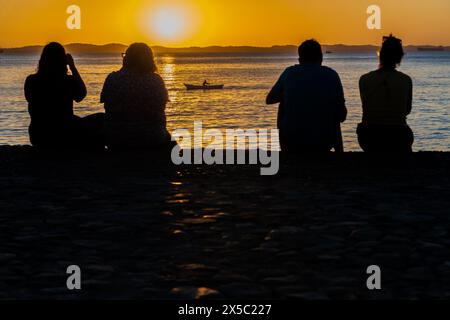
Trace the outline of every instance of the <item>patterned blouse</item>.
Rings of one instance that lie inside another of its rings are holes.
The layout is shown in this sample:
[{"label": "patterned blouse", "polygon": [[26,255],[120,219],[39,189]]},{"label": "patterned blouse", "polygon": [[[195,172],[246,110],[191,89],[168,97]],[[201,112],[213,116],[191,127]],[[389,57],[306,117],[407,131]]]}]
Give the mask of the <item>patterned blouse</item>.
[{"label": "patterned blouse", "polygon": [[101,95],[101,101],[104,105],[106,113],[105,117],[107,137],[110,143],[114,145],[133,147],[146,146],[154,146],[164,144],[170,142],[170,135],[166,128],[166,122],[165,107],[168,100],[168,93],[163,80],[157,73],[145,74],[139,74],[125,70],[121,70],[112,73],[106,78]]}]

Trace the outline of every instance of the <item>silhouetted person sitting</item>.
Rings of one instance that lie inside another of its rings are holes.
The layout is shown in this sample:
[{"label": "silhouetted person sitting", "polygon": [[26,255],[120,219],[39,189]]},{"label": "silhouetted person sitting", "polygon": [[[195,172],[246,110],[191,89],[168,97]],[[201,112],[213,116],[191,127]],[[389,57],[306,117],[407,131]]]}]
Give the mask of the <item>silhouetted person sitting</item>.
[{"label": "silhouetted person sitting", "polygon": [[340,123],[346,120],[347,111],[345,106],[344,91],[338,74],[329,67],[322,66],[323,56],[320,44],[314,40],[308,40],[301,44],[298,50],[300,64],[289,67],[284,71],[266,98],[266,104],[280,103],[278,117],[278,126],[280,130],[280,143],[282,151],[305,153],[312,152],[329,152],[333,148],[338,152],[343,152],[343,147]]},{"label": "silhouetted person sitting", "polygon": [[104,104],[106,112],[106,130],[108,147],[113,150],[147,149],[152,148],[166,147],[172,145],[171,137],[166,128],[166,121],[165,108],[169,98],[163,79],[156,73],[157,69],[151,48],[144,43],[135,43],[128,48],[123,59],[123,66],[120,71],[111,73],[106,80],[101,95],[101,100]]},{"label": "silhouetted person sitting", "polygon": [[204,80],[203,85],[205,87],[209,85],[209,82],[206,80]]},{"label": "silhouetted person sitting", "polygon": [[[85,98],[87,91],[84,83],[75,66],[74,60],[70,54],[66,54],[64,47],[58,43],[50,43],[44,47],[40,60],[37,73],[27,77],[25,84],[25,96],[28,103],[28,108],[31,119],[31,123],[29,129],[30,141],[32,145],[39,148],[52,149],[101,149],[105,147],[103,135],[103,123],[104,113],[96,114],[83,118],[75,116],[73,109],[73,101],[80,102]],[[73,75],[68,75],[68,65]]]},{"label": "silhouetted person sitting", "polygon": [[369,73],[362,76],[359,83],[362,102],[363,116],[362,123],[358,125],[357,131],[359,143],[362,149],[367,152],[412,152],[412,147],[414,140],[414,136],[412,131],[407,124],[406,119],[412,108],[413,87],[411,78],[407,75],[395,69],[401,63],[404,53],[401,41],[391,35],[388,37],[384,37],[382,46],[379,57],[380,61],[380,66],[378,70]]}]

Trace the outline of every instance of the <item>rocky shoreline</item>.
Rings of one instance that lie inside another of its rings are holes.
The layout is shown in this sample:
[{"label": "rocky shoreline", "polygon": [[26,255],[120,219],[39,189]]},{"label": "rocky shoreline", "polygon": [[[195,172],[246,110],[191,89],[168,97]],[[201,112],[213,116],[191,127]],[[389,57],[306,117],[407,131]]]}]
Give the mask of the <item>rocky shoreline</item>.
[{"label": "rocky shoreline", "polygon": [[[449,173],[450,153],[418,153],[403,159],[383,157],[371,160],[361,152],[316,159],[283,159],[277,176],[260,176],[260,167],[248,165],[220,166],[194,165],[174,166],[150,156],[110,155],[42,155],[27,147],[5,147],[0,147],[0,299],[195,299],[282,299],[289,298],[312,299],[383,299],[450,298],[450,206]],[[66,267],[74,264],[80,266],[82,273],[82,291],[69,291],[66,287]],[[371,265],[379,265],[382,272],[382,291],[369,291],[366,286],[366,268]]]}]

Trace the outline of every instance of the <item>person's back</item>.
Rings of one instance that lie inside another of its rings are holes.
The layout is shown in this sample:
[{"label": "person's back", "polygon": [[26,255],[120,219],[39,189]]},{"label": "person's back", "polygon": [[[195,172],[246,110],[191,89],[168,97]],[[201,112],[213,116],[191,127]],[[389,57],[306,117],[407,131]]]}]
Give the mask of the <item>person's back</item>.
[{"label": "person's back", "polygon": [[72,120],[73,114],[73,101],[82,99],[84,94],[71,75],[64,75],[60,77],[52,77],[38,74],[34,74],[27,77],[25,84],[25,95],[28,102],[32,125],[40,127],[43,126],[55,127]]},{"label": "person's back", "polygon": [[[320,45],[310,40],[301,45],[299,50],[300,60],[300,65],[293,66],[286,69],[267,97],[267,104],[280,103],[280,109],[278,123],[280,131],[280,139],[282,150],[303,151],[329,151],[333,148],[341,149],[340,122],[345,121],[347,111],[346,110],[343,90],[339,75],[330,68],[321,65],[322,59]],[[318,57],[309,59],[302,58],[302,46],[312,44],[316,49]]]},{"label": "person's back", "polygon": [[102,94],[102,100],[105,104],[106,116],[106,120],[111,123],[116,123],[131,124],[140,123],[165,128],[165,107],[168,98],[164,83],[160,76],[156,74],[137,74],[122,70],[120,71],[111,73],[106,80]]},{"label": "person's back", "polygon": [[[163,80],[156,72],[152,53],[150,48],[142,44],[135,44],[130,47],[124,59],[124,66],[120,71],[111,73],[106,80],[101,95],[101,100],[104,104],[106,113],[105,121],[108,145],[112,149],[131,149],[163,146],[169,143],[171,139],[166,127],[165,107],[168,101],[168,93]],[[131,65],[136,62],[137,68]],[[143,70],[139,70],[140,66],[144,66]]]},{"label": "person's back", "polygon": [[413,133],[407,124],[407,117],[410,113],[412,108],[413,86],[411,78],[407,75],[396,70],[397,65],[399,65],[404,54],[401,42],[402,41],[392,36],[384,38],[383,45],[380,54],[380,68],[362,76],[359,83],[363,114],[362,121],[358,126],[358,138],[361,148],[367,152],[411,152],[414,139]]},{"label": "person's back", "polygon": [[[81,123],[80,119],[74,115],[73,106],[74,101],[79,102],[83,100],[87,93],[84,83],[76,68],[72,57],[66,53],[64,48],[60,43],[53,42],[44,47],[39,63],[38,72],[27,77],[24,88],[25,93],[25,97],[28,102],[28,109],[31,119],[29,130],[31,144],[36,147],[55,148],[69,148],[79,143],[79,137],[86,131],[81,132]],[[67,74],[68,70],[67,65],[71,69],[72,75]]]},{"label": "person's back", "polygon": [[379,69],[362,76],[360,80],[360,90],[362,102],[363,114],[362,122],[366,124],[383,125],[406,125],[406,116],[411,112],[412,98],[412,81],[410,77],[405,74],[394,69]]}]

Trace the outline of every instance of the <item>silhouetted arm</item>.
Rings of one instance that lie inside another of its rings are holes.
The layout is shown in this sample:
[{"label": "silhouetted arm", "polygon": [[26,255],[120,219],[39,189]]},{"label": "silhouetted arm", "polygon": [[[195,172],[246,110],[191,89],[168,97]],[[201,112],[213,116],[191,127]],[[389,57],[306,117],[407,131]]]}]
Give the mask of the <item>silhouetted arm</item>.
[{"label": "silhouetted arm", "polygon": [[272,88],[266,98],[266,104],[270,105],[272,104],[281,103],[283,99],[283,84],[284,80],[285,72],[284,72]]},{"label": "silhouetted arm", "polygon": [[413,79],[409,78],[409,90],[408,94],[407,109],[407,115],[409,115],[410,114],[412,110],[413,94],[413,85],[412,80]]},{"label": "silhouetted arm", "polygon": [[109,74],[105,80],[100,96],[100,103],[106,103],[107,96],[108,96],[111,89],[110,90],[111,83],[110,85],[111,79],[111,74]]},{"label": "silhouetted arm", "polygon": [[364,107],[365,102],[364,91],[365,93],[364,89],[365,90],[363,82],[363,77],[361,77],[359,81],[359,89],[361,101],[361,102]]},{"label": "silhouetted arm", "polygon": [[77,102],[81,102],[86,96],[87,94],[87,90],[83,80],[82,79],[76,68],[72,69],[71,69],[74,80],[75,88],[74,100]]},{"label": "silhouetted arm", "polygon": [[347,109],[345,103],[345,99],[344,90],[339,76],[336,72],[337,82],[337,92],[336,109],[337,113],[336,131],[336,140],[334,144],[334,149],[336,153],[343,153],[344,151],[343,139],[341,127],[341,123],[345,122],[347,117]]},{"label": "silhouetted arm", "polygon": [[71,55],[67,53],[67,63],[71,71],[74,83],[74,95],[73,99],[77,102],[81,102],[86,96],[87,94],[87,90],[85,84],[80,75],[76,67],[73,59]]},{"label": "silhouetted arm", "polygon": [[162,92],[163,92],[164,104],[165,105],[169,102],[170,102],[169,92],[168,92],[167,88],[163,79],[159,76],[161,82]]},{"label": "silhouetted arm", "polygon": [[281,94],[277,92],[272,89],[269,93],[266,99],[266,104],[270,105],[278,103],[281,103],[282,99],[282,95]]},{"label": "silhouetted arm", "polygon": [[34,109],[33,108],[34,93],[32,76],[28,76],[25,82],[24,89],[24,94],[26,99],[28,103],[28,109],[30,116],[33,116]]},{"label": "silhouetted arm", "polygon": [[166,86],[164,81],[160,75],[159,74],[155,74],[155,80],[157,85],[155,87],[155,96],[156,98],[155,102],[160,105],[165,109],[167,103],[170,102],[169,93]]},{"label": "silhouetted arm", "polygon": [[342,153],[344,152],[343,139],[341,127],[339,122],[336,128],[336,139],[334,147],[334,149],[336,153]]},{"label": "silhouetted arm", "polygon": [[347,109],[345,103],[345,99],[344,90],[340,79],[338,75],[338,87],[337,106],[337,120],[341,123],[345,122],[347,117]]},{"label": "silhouetted arm", "polygon": [[32,84],[31,83],[32,81],[29,75],[26,80],[24,86],[24,94],[27,101],[27,102],[31,103],[33,98],[32,88]]}]

